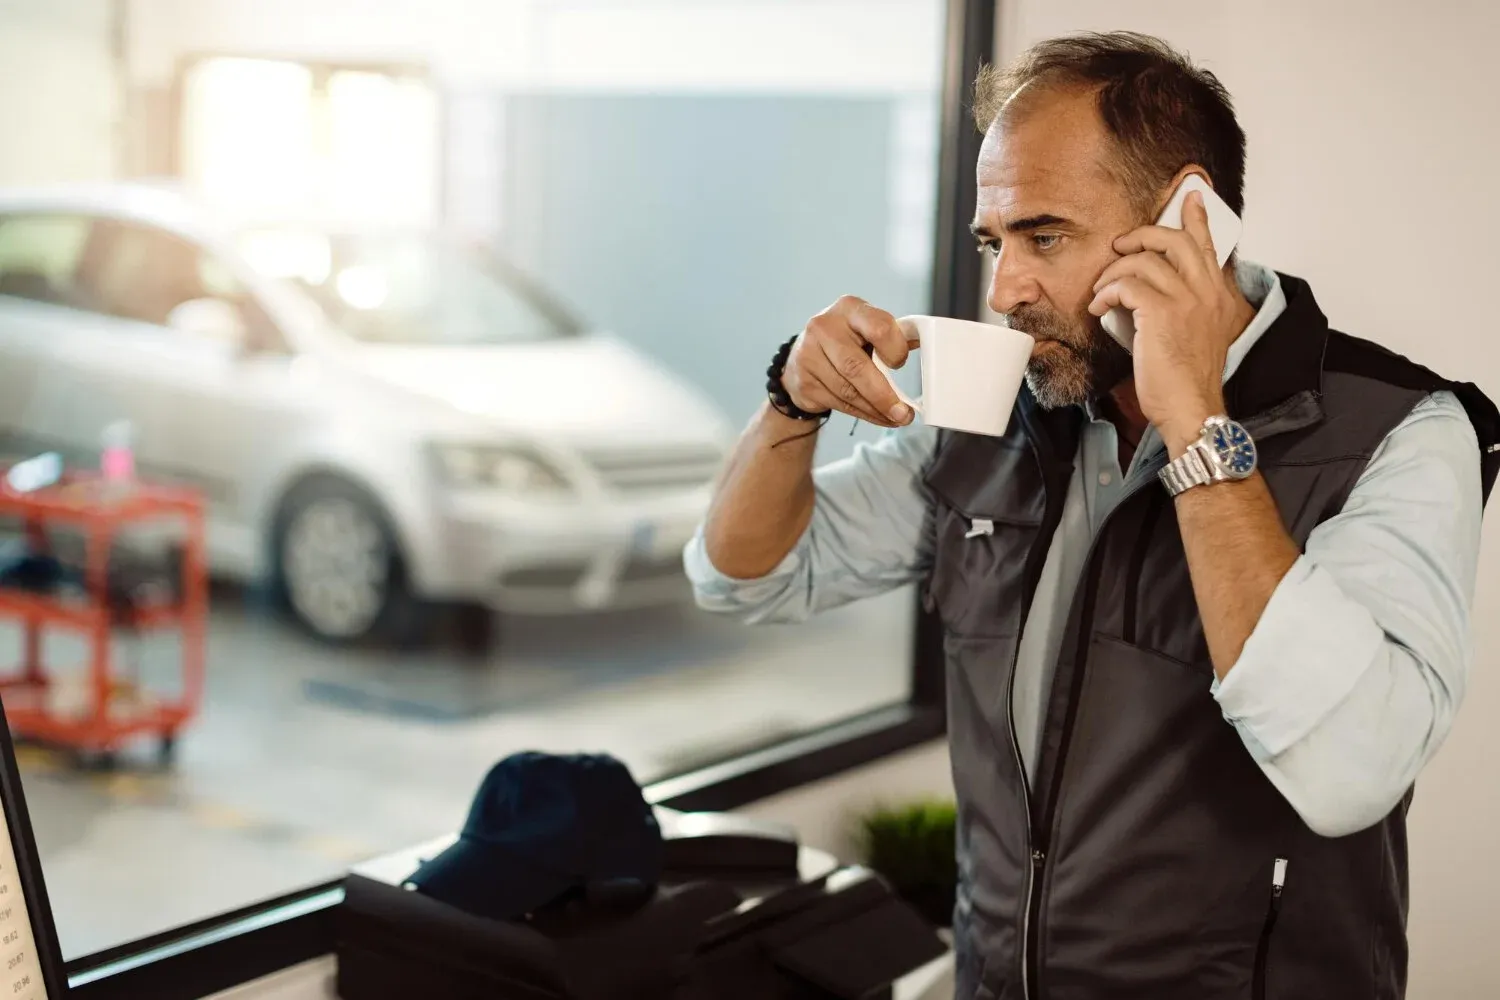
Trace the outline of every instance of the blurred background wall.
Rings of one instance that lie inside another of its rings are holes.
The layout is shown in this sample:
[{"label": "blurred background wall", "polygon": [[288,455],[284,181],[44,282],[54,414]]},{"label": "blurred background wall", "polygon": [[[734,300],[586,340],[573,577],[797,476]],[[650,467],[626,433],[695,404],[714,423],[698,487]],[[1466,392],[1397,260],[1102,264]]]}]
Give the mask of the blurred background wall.
[{"label": "blurred background wall", "polygon": [[[81,0],[59,3],[48,0],[0,0],[0,21],[6,25],[0,36],[0,69],[10,81],[25,81],[26,101],[0,100],[0,185],[95,179],[111,176],[116,167],[117,133],[122,90],[118,76],[119,25],[116,7],[108,0]],[[68,128],[57,128],[57,122],[70,122]]]}]

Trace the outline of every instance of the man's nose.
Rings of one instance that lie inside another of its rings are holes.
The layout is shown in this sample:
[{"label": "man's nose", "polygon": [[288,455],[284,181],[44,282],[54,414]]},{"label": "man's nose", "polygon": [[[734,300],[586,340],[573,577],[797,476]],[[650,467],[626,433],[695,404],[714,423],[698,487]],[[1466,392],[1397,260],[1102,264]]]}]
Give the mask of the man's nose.
[{"label": "man's nose", "polygon": [[1023,261],[1018,260],[1018,255],[1004,246],[994,258],[993,272],[988,291],[987,302],[990,309],[998,313],[1007,314],[1019,306],[1034,303],[1039,299],[1039,285]]}]

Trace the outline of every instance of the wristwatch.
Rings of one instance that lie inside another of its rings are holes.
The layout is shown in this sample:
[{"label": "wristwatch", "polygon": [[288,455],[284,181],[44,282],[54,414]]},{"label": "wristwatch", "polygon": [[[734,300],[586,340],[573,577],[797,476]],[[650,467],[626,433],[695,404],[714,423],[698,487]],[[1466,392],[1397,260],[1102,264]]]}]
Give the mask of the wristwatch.
[{"label": "wristwatch", "polygon": [[1223,415],[1209,417],[1203,425],[1199,438],[1187,447],[1183,454],[1166,465],[1158,475],[1171,497],[1175,497],[1193,487],[1222,482],[1245,480],[1254,473],[1258,464],[1258,454],[1254,441],[1240,424]]}]

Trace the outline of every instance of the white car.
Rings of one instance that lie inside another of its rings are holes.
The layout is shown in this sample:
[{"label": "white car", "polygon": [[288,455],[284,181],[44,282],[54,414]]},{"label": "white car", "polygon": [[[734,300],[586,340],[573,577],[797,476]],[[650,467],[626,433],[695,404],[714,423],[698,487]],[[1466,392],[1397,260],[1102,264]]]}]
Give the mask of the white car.
[{"label": "white car", "polygon": [[534,614],[666,603],[687,595],[679,553],[706,509],[710,485],[733,434],[722,414],[697,392],[614,337],[588,330],[493,258],[427,234],[330,235],[288,230],[225,232],[177,191],[146,186],[114,186],[0,193],[0,431],[8,455],[58,449],[70,460],[96,464],[104,427],[129,421],[139,476],[195,485],[209,500],[209,549],[216,575],[275,583],[297,621],[317,636],[340,642],[407,632],[425,609],[452,603]]}]

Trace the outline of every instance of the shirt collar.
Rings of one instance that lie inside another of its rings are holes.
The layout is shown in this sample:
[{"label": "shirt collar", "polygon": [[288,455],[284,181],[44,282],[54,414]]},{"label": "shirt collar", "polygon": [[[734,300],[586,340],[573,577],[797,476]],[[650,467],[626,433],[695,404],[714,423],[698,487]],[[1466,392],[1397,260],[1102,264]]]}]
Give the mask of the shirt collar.
[{"label": "shirt collar", "polygon": [[1285,310],[1287,302],[1279,277],[1272,269],[1238,258],[1235,264],[1235,278],[1241,292],[1257,310],[1254,317],[1229,348],[1222,380],[1228,382],[1254,346]]}]

